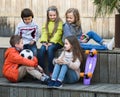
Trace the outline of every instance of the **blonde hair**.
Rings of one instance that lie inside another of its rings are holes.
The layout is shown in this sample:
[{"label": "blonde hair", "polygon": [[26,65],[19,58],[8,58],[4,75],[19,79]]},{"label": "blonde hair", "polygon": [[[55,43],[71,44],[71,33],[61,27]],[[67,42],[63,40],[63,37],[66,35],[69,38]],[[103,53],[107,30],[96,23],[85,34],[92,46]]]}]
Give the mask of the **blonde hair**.
[{"label": "blonde hair", "polygon": [[73,14],[75,18],[75,22],[74,22],[78,28],[81,28],[81,24],[80,15],[78,9],[74,8],[70,8],[66,11],[65,15],[67,19],[67,14],[69,13],[73,13]]}]

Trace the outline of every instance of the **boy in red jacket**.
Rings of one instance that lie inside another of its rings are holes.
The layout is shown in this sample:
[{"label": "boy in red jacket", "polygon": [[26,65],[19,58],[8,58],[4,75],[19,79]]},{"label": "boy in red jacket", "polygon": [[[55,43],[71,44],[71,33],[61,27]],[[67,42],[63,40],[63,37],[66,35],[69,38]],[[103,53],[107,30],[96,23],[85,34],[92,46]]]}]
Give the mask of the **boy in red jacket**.
[{"label": "boy in red jacket", "polygon": [[6,77],[9,81],[13,82],[17,82],[19,81],[28,73],[39,80],[43,82],[47,83],[47,82],[49,78],[46,74],[43,73],[43,69],[42,68],[38,66],[38,62],[36,57],[35,57],[31,60],[23,57],[19,54],[20,52],[23,48],[23,42],[22,37],[17,35],[13,35],[10,39],[10,43],[11,47],[6,50],[5,55],[5,61],[3,67],[3,71],[2,69],[4,77]]}]

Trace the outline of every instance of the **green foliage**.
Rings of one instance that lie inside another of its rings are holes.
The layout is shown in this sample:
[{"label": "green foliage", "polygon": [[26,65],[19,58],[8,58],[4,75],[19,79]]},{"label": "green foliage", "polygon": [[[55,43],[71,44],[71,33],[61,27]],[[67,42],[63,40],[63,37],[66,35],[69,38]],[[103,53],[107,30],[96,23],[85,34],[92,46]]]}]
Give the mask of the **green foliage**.
[{"label": "green foliage", "polygon": [[112,14],[115,9],[116,9],[119,14],[120,14],[120,0],[92,0],[95,2],[93,2],[96,6],[96,10],[95,17],[102,16],[104,16],[108,14],[108,15]]}]

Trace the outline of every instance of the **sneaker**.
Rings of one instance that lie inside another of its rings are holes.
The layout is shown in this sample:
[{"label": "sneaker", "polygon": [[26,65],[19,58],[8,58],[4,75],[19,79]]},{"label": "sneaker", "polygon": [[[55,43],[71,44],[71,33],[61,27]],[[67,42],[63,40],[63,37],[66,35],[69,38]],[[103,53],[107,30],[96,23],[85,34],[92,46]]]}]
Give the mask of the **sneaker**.
[{"label": "sneaker", "polygon": [[45,76],[42,76],[41,79],[41,83],[47,85],[49,82],[50,80],[51,79]]},{"label": "sneaker", "polygon": [[51,79],[48,83],[48,86],[54,86],[54,85],[56,81],[52,80]]},{"label": "sneaker", "polygon": [[54,85],[56,87],[62,87],[62,82],[61,82],[57,80]]},{"label": "sneaker", "polygon": [[108,50],[113,50],[115,42],[114,37],[112,39],[107,45]]},{"label": "sneaker", "polygon": [[50,79],[50,77],[44,73],[45,74],[41,75],[48,79]]}]

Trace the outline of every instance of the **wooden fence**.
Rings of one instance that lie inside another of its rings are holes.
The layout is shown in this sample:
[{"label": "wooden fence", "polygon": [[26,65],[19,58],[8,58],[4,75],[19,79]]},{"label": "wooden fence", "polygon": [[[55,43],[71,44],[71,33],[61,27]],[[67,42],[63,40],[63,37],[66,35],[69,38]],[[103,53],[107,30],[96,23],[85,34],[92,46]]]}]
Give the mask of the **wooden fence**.
[{"label": "wooden fence", "polygon": [[41,27],[46,18],[46,11],[48,7],[48,6],[52,5],[56,5],[58,8],[61,18],[65,21],[65,13],[68,8],[73,7],[78,8],[78,9],[80,13],[82,25],[83,32],[86,32],[90,30],[94,30],[95,31],[104,38],[109,38],[113,37],[114,33],[114,25],[115,23],[114,18],[114,14],[110,16],[103,19],[104,18],[98,17],[95,22],[95,19],[94,21],[95,6],[93,4],[93,0],[1,0],[0,5],[0,36],[9,36],[13,34],[14,34],[15,28],[18,23],[19,22],[21,21],[20,14],[22,9],[25,8],[30,8],[32,9],[35,16],[35,21],[39,24],[40,30],[41,28]]}]

